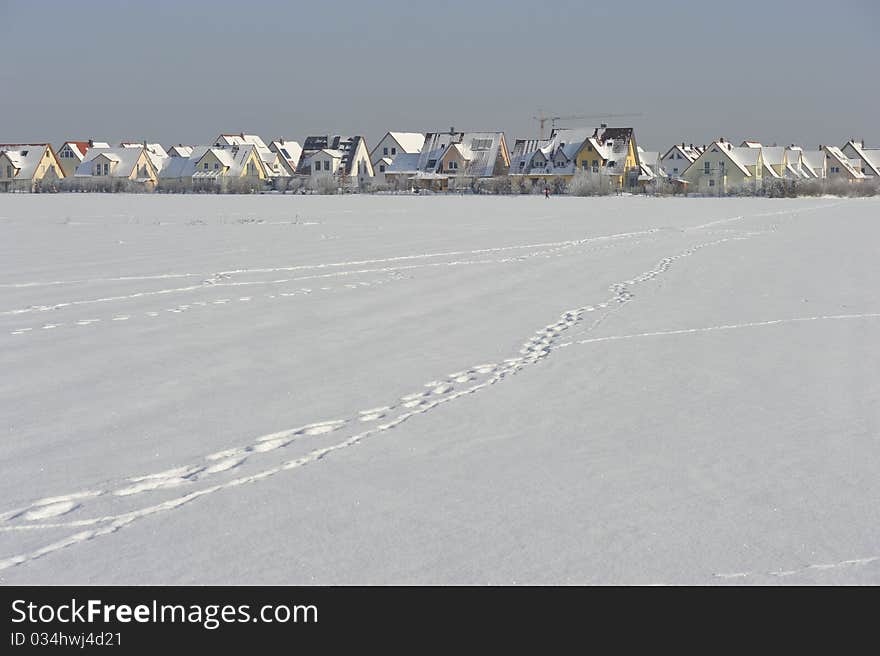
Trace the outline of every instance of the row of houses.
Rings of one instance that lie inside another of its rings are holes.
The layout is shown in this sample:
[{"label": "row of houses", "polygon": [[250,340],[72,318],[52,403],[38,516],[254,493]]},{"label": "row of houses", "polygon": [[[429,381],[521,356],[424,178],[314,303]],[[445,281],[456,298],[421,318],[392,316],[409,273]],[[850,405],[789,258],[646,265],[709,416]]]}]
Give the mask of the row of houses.
[{"label": "row of houses", "polygon": [[220,134],[210,145],[173,145],[166,148],[157,143],[123,141],[116,146],[96,141],[67,141],[56,151],[51,144],[0,144],[0,191],[41,191],[67,188],[100,189],[115,181],[124,181],[129,189],[155,190],[158,186],[176,190],[210,191],[240,183],[256,188],[278,187],[281,180],[326,181],[334,188],[379,188],[444,190],[472,186],[476,180],[505,177],[523,188],[569,185],[576,176],[591,178],[610,189],[635,190],[660,183],[704,193],[725,193],[746,189],[757,190],[771,183],[815,179],[838,179],[853,183],[880,179],[880,148],[867,148],[863,141],[849,140],[842,146],[821,145],[813,151],[797,145],[776,146],[745,139],[737,146],[722,137],[708,145],[676,144],[663,151],[644,150],[637,142],[634,129],[603,126],[596,128],[558,128],[546,139],[518,138],[510,150],[503,132],[464,132],[454,129],[430,133],[389,132],[370,150],[363,136],[318,135],[307,137],[303,143],[279,138],[268,143],[255,134]]}]

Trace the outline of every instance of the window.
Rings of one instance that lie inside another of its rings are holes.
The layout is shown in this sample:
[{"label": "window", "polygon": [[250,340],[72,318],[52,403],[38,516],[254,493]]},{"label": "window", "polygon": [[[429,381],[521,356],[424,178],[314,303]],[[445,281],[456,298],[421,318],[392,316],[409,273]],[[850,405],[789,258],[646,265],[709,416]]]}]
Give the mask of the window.
[{"label": "window", "polygon": [[458,168],[458,162],[453,160],[448,162],[448,169],[451,170],[457,170]]},{"label": "window", "polygon": [[704,161],[704,174],[707,174],[707,176],[710,172],[710,164],[707,160],[705,163]]},{"label": "window", "polygon": [[324,170],[326,171],[330,171],[331,167],[330,161],[328,160],[327,159],[324,163]]},{"label": "window", "polygon": [[386,169],[384,164],[381,164],[379,168],[380,168],[380,172],[384,173]]},{"label": "window", "polygon": [[256,167],[253,162],[249,162],[247,165],[247,175],[252,176],[256,175]]},{"label": "window", "polygon": [[219,170],[219,163],[214,163],[214,167],[213,165],[214,170]]},{"label": "window", "polygon": [[389,150],[386,146],[384,149],[383,147],[383,155],[387,155],[389,154]]},{"label": "window", "polygon": [[709,186],[711,187],[715,186],[715,181],[714,179],[710,179],[709,182]]},{"label": "window", "polygon": [[676,167],[677,168],[673,168],[673,172],[676,173],[678,173],[678,168]]},{"label": "window", "polygon": [[203,168],[205,171],[209,170],[209,164],[208,162],[204,162],[203,164]]},{"label": "window", "polygon": [[595,158],[592,162],[592,167],[595,169],[599,168],[598,167],[598,160],[595,160]]},{"label": "window", "polygon": [[522,170],[524,169],[525,165],[525,161],[523,160],[524,161],[520,161],[519,165],[519,169]]},{"label": "window", "polygon": [[589,162],[588,160],[584,160],[580,163],[582,164],[582,168],[583,170],[587,170],[589,166]]},{"label": "window", "polygon": [[391,153],[392,155],[396,155],[396,151],[397,152],[395,147],[392,147],[391,149]]},{"label": "window", "polygon": [[682,160],[682,157],[680,153],[676,153],[676,159],[680,160],[681,158]]},{"label": "window", "polygon": [[103,169],[104,173],[105,176],[109,175],[109,172],[110,166],[109,162],[105,162],[103,165]]},{"label": "window", "polygon": [[7,166],[6,169],[6,177],[10,178],[14,177],[13,174],[13,167],[11,166]]}]

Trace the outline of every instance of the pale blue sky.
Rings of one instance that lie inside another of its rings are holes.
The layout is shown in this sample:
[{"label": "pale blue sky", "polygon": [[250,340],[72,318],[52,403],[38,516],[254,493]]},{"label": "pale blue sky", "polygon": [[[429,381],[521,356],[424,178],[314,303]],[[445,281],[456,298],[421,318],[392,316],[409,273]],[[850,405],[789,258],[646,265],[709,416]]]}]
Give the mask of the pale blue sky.
[{"label": "pale blue sky", "polygon": [[780,2],[741,0],[737,2],[651,1],[603,2],[488,0],[418,2],[400,0],[306,3],[205,1],[0,0],[0,31],[5,53],[0,62],[0,141],[94,139],[205,143],[221,132],[248,132],[300,140],[312,133],[363,133],[372,143],[387,130],[504,130],[509,138],[537,134],[536,110],[559,114],[642,113],[642,117],[608,122],[634,124],[641,145],[658,150],[680,140],[702,143],[716,136],[812,146],[856,137],[880,147],[880,5],[872,0]]}]

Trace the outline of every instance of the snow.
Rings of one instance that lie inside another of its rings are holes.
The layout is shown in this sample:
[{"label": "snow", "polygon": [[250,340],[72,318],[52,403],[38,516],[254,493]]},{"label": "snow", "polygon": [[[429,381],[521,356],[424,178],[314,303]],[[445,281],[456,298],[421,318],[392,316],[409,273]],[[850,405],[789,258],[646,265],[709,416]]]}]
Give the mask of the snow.
[{"label": "snow", "polygon": [[0,409],[4,432],[0,447],[0,582],[8,584],[629,583],[880,583],[880,410],[880,303],[876,251],[880,202],[875,199],[699,199],[429,196],[215,196],[46,194],[0,196]]}]

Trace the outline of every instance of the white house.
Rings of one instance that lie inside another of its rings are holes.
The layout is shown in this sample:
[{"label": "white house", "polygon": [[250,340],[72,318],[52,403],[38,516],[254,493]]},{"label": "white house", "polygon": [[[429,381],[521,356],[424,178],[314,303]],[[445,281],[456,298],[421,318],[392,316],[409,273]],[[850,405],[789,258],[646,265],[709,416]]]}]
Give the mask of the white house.
[{"label": "white house", "polygon": [[374,171],[365,139],[361,136],[320,135],[307,137],[304,144],[297,173],[314,178],[328,174],[338,177],[342,186],[362,186],[371,182],[374,177]]},{"label": "white house", "polygon": [[666,175],[679,180],[686,169],[698,158],[701,152],[701,148],[692,144],[686,145],[684,141],[671,147],[660,159],[660,164]]},{"label": "white house", "polygon": [[385,182],[385,171],[399,154],[416,154],[420,152],[425,138],[425,133],[401,132],[387,132],[370,154],[370,158],[374,171],[376,182],[381,183]]}]

